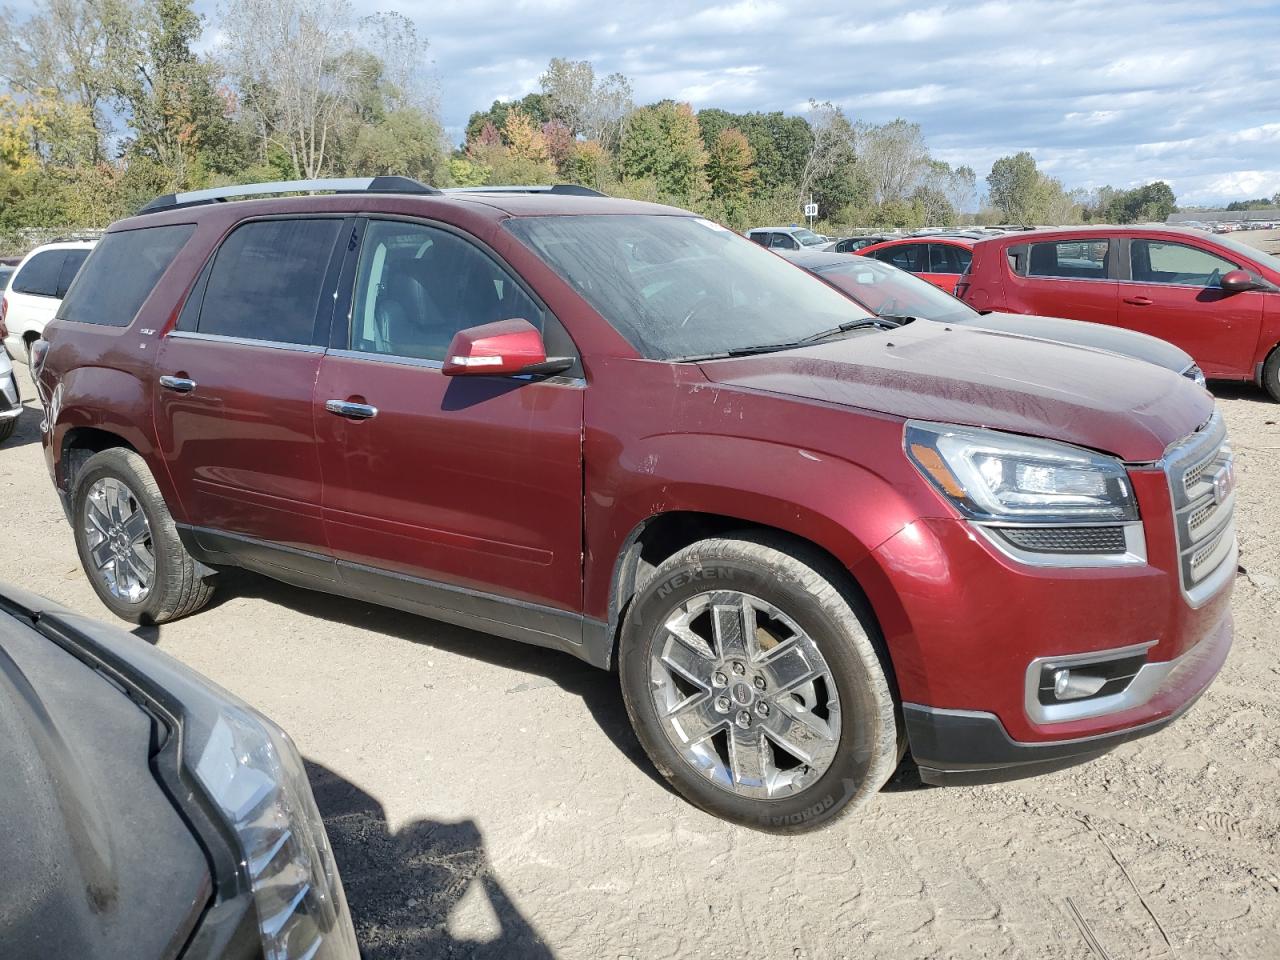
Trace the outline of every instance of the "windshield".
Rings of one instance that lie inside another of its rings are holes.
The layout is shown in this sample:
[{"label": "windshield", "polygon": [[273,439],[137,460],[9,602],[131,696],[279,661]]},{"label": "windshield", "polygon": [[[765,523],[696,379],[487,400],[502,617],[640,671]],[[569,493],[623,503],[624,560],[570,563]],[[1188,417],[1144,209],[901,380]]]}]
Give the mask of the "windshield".
[{"label": "windshield", "polygon": [[1280,272],[1280,258],[1226,235],[1214,236],[1213,240],[1224,247],[1246,257],[1270,270]]},{"label": "windshield", "polygon": [[869,316],[863,309],[819,280],[746,239],[712,222],[689,216],[637,215],[587,215],[512,218],[505,227],[547,263],[646,358],[667,360],[713,355],[765,345],[791,343]]},{"label": "windshield", "polygon": [[857,255],[849,255],[845,260],[831,264],[823,264],[814,268],[816,273],[854,298],[865,307],[882,316],[910,316],[946,323],[962,323],[979,319],[980,315],[965,304],[928,282],[889,264]]},{"label": "windshield", "polygon": [[792,231],[792,235],[804,246],[810,246],[822,244],[828,242],[825,238],[801,227]]}]

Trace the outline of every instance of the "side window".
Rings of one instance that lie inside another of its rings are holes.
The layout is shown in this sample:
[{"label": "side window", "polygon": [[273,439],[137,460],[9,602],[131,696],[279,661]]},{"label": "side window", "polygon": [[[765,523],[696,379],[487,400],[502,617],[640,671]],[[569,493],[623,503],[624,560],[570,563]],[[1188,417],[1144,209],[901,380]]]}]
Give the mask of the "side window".
[{"label": "side window", "polygon": [[1202,287],[1217,286],[1222,275],[1238,268],[1237,264],[1198,248],[1181,243],[1146,240],[1133,240],[1130,244],[1133,280],[1146,283],[1183,285]]},{"label": "side window", "polygon": [[66,249],[44,251],[36,254],[21,267],[11,284],[11,292],[51,297],[57,296],[58,282],[67,253]]},{"label": "side window", "polygon": [[1108,278],[1109,253],[1110,245],[1106,239],[1087,239],[1036,243],[1029,245],[1027,276],[1035,277],[1104,280]]},{"label": "side window", "polygon": [[341,219],[289,219],[248,222],[235,229],[216,251],[196,326],[199,333],[296,344],[312,343],[326,272],[342,223]]},{"label": "side window", "polygon": [[183,224],[109,233],[98,244],[63,303],[57,316],[70,321],[120,327],[129,325],[170,263],[195,230],[194,225]]},{"label": "side window", "polygon": [[442,361],[453,336],[461,330],[500,320],[520,318],[543,330],[543,312],[500,265],[479,248],[449,231],[420,224],[371,220],[363,240],[351,318],[351,349],[401,357]]},{"label": "side window", "polygon": [[61,299],[65,297],[72,282],[91,251],[87,249],[73,249],[67,250],[59,276],[55,296]]},{"label": "side window", "polygon": [[927,272],[929,266],[928,262],[927,245],[921,244],[903,244],[874,252],[875,258],[910,272],[915,273]]},{"label": "side window", "polygon": [[761,246],[769,247],[770,234],[766,232],[755,232],[750,235],[749,239]]},{"label": "side window", "polygon": [[968,267],[971,259],[970,251],[962,247],[946,244],[929,244],[929,268],[928,272],[938,274],[963,274]]}]

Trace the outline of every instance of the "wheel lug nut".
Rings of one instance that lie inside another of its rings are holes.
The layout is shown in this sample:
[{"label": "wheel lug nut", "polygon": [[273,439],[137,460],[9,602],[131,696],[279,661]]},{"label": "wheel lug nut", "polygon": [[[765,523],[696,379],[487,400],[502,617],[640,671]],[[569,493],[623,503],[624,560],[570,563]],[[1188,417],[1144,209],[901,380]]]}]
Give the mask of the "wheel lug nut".
[{"label": "wheel lug nut", "polygon": [[716,710],[723,713],[727,713],[730,707],[729,698],[721,696],[715,700],[715,706]]},{"label": "wheel lug nut", "polygon": [[737,724],[741,727],[749,727],[751,723],[751,716],[747,711],[743,710],[738,715],[736,719]]},{"label": "wheel lug nut", "polygon": [[754,678],[754,686],[759,690],[764,690],[766,686],[766,683],[763,677],[758,676]]},{"label": "wheel lug nut", "polygon": [[769,716],[769,707],[767,703],[763,702],[758,702],[756,706],[756,711],[761,718]]},{"label": "wheel lug nut", "polygon": [[716,672],[713,677],[713,685],[722,687],[726,685],[728,681],[726,676],[720,672]]},{"label": "wheel lug nut", "polygon": [[735,675],[741,676],[745,674],[745,667],[742,663],[736,662],[733,665],[732,669]]}]

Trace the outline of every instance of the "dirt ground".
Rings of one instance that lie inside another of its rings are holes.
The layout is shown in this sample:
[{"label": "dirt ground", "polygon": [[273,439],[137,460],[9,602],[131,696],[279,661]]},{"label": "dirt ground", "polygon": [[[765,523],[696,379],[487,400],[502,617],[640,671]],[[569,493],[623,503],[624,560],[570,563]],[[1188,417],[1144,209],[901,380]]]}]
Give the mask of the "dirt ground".
[{"label": "dirt ground", "polygon": [[[1037,779],[989,787],[932,789],[901,773],[868,809],[816,834],[783,839],[732,826],[695,810],[664,787],[633,740],[613,678],[562,655],[244,575],[228,575],[213,606],[187,620],[136,632],[261,708],[288,730],[305,753],[367,957],[769,958],[1278,958],[1280,954],[1280,662],[1275,624],[1280,616],[1280,485],[1280,408],[1251,387],[1218,390],[1238,456],[1242,571],[1235,584],[1236,644],[1220,677],[1190,713],[1170,728],[1085,766]],[[33,402],[16,437],[0,449],[0,576],[109,622],[78,567],[72,537],[46,474]]]}]

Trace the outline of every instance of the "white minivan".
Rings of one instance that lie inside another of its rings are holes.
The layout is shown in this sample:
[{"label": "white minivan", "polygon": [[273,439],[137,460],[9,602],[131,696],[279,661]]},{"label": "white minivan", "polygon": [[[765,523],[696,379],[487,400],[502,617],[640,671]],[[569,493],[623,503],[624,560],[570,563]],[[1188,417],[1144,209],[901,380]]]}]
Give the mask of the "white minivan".
[{"label": "white minivan", "polygon": [[7,329],[3,343],[11,358],[27,364],[30,345],[40,337],[47,322],[52,320],[72,280],[96,243],[97,239],[68,239],[41,245],[26,255],[14,272],[0,302],[0,328]]}]

